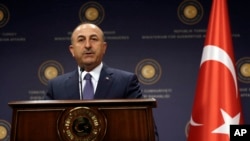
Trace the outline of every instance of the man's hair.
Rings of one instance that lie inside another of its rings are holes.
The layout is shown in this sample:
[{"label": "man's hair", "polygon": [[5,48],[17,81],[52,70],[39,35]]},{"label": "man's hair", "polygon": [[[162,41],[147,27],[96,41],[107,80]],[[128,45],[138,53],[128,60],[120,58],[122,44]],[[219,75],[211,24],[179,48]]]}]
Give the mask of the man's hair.
[{"label": "man's hair", "polygon": [[85,24],[89,24],[94,25],[98,28],[99,28],[102,33],[102,37],[104,42],[105,42],[105,36],[103,30],[97,25],[93,23],[89,22],[82,22],[77,25],[79,26],[76,26],[71,35],[71,45],[73,42],[73,34],[76,29],[80,26]]}]

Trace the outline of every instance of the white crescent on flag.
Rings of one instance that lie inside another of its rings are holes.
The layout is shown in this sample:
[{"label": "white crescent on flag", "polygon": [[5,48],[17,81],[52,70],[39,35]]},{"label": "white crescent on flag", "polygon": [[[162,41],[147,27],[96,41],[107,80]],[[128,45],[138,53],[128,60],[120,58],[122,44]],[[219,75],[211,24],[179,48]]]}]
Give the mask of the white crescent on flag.
[{"label": "white crescent on flag", "polygon": [[194,121],[191,115],[190,124],[190,125],[195,126],[202,126],[204,124],[200,124]]},{"label": "white crescent on flag", "polygon": [[[217,61],[220,62],[226,66],[230,71],[233,77],[235,85],[235,89],[236,88],[238,88],[237,84],[237,80],[235,71],[233,63],[231,59],[228,54],[224,50],[217,46],[211,45],[206,45],[203,49],[203,53],[202,55],[201,62],[200,66],[201,65],[205,62],[211,60]],[[238,90],[236,89],[236,97],[238,97]]]}]

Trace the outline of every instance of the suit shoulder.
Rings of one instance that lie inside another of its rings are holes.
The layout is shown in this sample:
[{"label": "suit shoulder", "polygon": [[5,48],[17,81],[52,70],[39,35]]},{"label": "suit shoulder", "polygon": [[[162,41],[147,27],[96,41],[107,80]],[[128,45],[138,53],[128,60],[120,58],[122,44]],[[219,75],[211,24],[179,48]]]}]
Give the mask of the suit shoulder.
[{"label": "suit shoulder", "polygon": [[75,74],[76,76],[77,71],[71,71],[73,72],[69,72],[58,76],[50,80],[53,81],[59,81],[73,77]]},{"label": "suit shoulder", "polygon": [[115,74],[117,74],[127,76],[135,75],[135,73],[134,73],[120,69],[114,68],[109,68],[109,71]]}]

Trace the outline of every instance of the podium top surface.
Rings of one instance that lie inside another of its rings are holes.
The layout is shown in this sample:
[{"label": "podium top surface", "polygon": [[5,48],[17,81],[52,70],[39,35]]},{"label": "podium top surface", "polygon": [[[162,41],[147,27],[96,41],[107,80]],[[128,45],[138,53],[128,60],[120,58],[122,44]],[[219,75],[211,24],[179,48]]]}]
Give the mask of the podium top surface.
[{"label": "podium top surface", "polygon": [[97,106],[95,105],[102,106],[115,106],[113,105],[120,106],[145,106],[145,105],[153,108],[157,107],[156,100],[157,99],[151,98],[143,98],[141,99],[104,99],[86,100],[36,100],[18,101],[12,101],[8,103],[9,106],[13,108],[19,107],[42,107],[47,106],[51,107],[66,106]]}]

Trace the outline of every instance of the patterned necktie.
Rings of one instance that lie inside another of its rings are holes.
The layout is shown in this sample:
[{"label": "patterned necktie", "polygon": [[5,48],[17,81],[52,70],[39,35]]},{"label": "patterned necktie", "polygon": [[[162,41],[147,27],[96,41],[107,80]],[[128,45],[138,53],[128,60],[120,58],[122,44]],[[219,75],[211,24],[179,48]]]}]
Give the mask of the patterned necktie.
[{"label": "patterned necktie", "polygon": [[91,75],[88,73],[87,73],[84,78],[85,81],[86,79],[86,81],[83,92],[83,99],[93,99],[94,97],[94,90],[93,85],[91,79]]}]

